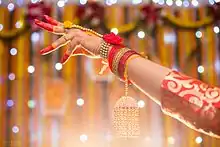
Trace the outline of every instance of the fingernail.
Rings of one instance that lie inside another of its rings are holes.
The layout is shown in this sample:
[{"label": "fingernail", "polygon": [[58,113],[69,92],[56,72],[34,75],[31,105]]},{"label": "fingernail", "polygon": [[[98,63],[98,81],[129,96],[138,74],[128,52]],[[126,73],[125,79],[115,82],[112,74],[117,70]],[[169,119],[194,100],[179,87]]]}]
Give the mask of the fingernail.
[{"label": "fingernail", "polygon": [[44,15],[45,18],[48,18],[48,15]]},{"label": "fingernail", "polygon": [[47,47],[41,50],[40,49],[40,54],[43,55],[48,53],[54,50],[54,47],[51,45]]},{"label": "fingernail", "polygon": [[34,21],[37,25],[38,24],[41,22],[37,19],[34,19]]},{"label": "fingernail", "polygon": [[54,19],[47,15],[44,15],[44,18],[51,24],[57,26],[58,25],[58,21],[54,20]]},{"label": "fingernail", "polygon": [[71,55],[69,55],[66,53],[65,53],[61,60],[61,63],[64,64],[65,64],[65,63],[68,59],[70,56]]}]

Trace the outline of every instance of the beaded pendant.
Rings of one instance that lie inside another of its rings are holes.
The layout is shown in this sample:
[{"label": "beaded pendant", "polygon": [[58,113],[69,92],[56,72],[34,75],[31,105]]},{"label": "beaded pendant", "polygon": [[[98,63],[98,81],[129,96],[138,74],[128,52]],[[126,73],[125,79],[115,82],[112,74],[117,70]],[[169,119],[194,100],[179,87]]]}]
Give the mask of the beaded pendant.
[{"label": "beaded pendant", "polygon": [[125,96],[120,97],[120,98],[116,103],[114,107],[113,114],[113,126],[115,129],[116,137],[130,138],[137,137],[140,135],[140,127],[139,123],[140,113],[140,108],[139,108],[136,100],[128,95],[128,84],[127,69],[127,65],[125,68],[125,91]]},{"label": "beaded pendant", "polygon": [[140,135],[140,129],[139,122],[140,110],[137,104],[137,102],[134,98],[127,96],[122,96],[116,103],[114,108],[113,115],[113,125],[115,129],[117,138],[118,137],[122,137],[126,138],[137,137]]}]

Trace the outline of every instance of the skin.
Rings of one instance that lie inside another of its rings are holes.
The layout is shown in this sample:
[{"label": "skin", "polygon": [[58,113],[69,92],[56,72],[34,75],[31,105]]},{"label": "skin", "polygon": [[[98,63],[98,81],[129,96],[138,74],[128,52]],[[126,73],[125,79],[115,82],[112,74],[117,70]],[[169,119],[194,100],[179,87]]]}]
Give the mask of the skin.
[{"label": "skin", "polygon": [[[92,34],[78,29],[65,29],[62,23],[58,22],[54,20],[48,16],[44,16],[48,23],[42,22],[36,19],[35,23],[42,28],[55,34],[62,35],[59,39],[54,42],[49,46],[40,51],[41,55],[45,55],[54,51],[62,46],[67,45],[67,50],[61,60],[61,63],[65,64],[71,56],[75,56],[82,55],[92,58],[100,58],[99,53],[100,46],[102,42],[102,38],[98,36]],[[171,72],[171,69],[169,69],[144,58],[140,56],[139,58],[135,58],[129,61],[127,65],[128,65],[128,77],[137,88],[154,101],[161,106],[161,96],[162,98],[161,84],[167,74]],[[204,126],[205,129],[211,126],[211,130],[215,132],[219,133],[218,130],[215,130],[215,126],[213,124],[218,126],[219,122],[218,118],[219,113],[216,113],[216,120],[209,121]],[[182,118],[174,114],[175,115],[169,115],[177,118],[183,123],[193,129],[196,127],[190,127],[189,123]],[[201,122],[206,122],[207,118],[202,116],[201,115],[197,123],[201,124]],[[185,112],[190,112],[197,115],[198,114],[191,110],[189,105],[187,106],[183,105],[183,107],[188,108],[189,111],[184,110],[183,117]],[[196,130],[214,137],[213,133],[205,132],[202,130]],[[169,107],[173,107],[173,103],[177,102],[173,100]],[[188,103],[191,105],[195,106],[194,104]],[[198,92],[195,89],[194,93]],[[177,100],[179,99],[174,99]]]},{"label": "skin", "polygon": [[[40,53],[43,55],[49,54],[62,46],[67,45],[67,50],[61,60],[61,63],[65,64],[71,56],[83,55],[92,58],[100,58],[98,54],[101,42],[102,42],[102,38],[85,32],[77,29],[64,29],[63,24],[55,20],[48,16],[44,16],[48,23],[43,22],[35,19],[35,23],[42,28],[55,34],[62,35],[61,37],[54,42],[49,46],[41,50]],[[135,86],[139,88],[142,92],[148,96],[158,104],[161,105],[161,101],[160,97],[161,97],[160,87],[161,83],[164,78],[170,71],[170,69],[159,65],[146,59],[139,57],[141,58],[136,58],[132,60],[128,64],[128,75],[129,79],[133,82]]]}]

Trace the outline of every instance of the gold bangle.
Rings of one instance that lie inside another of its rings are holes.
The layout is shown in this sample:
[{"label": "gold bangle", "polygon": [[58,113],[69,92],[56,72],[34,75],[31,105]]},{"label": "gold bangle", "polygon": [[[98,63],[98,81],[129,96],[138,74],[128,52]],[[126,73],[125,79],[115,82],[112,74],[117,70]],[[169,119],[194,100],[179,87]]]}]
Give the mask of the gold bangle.
[{"label": "gold bangle", "polygon": [[121,58],[126,52],[130,50],[131,49],[126,48],[122,48],[116,55],[113,60],[112,67],[113,73],[118,76],[118,66]]}]

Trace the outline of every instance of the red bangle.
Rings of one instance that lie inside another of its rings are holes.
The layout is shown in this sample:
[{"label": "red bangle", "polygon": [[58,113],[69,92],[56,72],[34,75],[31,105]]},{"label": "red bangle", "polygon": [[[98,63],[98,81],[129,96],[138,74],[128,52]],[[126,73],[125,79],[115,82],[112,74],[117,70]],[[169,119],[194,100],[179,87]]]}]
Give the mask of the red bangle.
[{"label": "red bangle", "polygon": [[139,54],[137,52],[133,50],[130,50],[126,52],[120,60],[118,68],[118,72],[121,79],[124,80],[125,80],[124,75],[125,66],[126,62],[130,56],[131,56],[135,54]]},{"label": "red bangle", "polygon": [[123,48],[123,46],[121,45],[117,45],[119,46],[113,46],[110,50],[108,56],[108,62],[110,70],[112,71],[112,64],[114,57],[121,48]]}]

